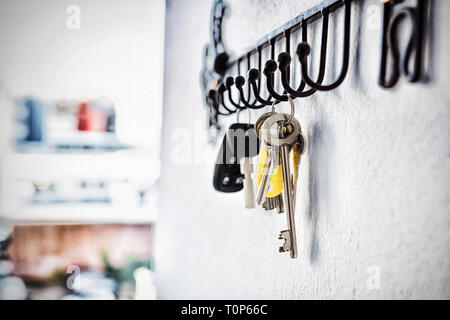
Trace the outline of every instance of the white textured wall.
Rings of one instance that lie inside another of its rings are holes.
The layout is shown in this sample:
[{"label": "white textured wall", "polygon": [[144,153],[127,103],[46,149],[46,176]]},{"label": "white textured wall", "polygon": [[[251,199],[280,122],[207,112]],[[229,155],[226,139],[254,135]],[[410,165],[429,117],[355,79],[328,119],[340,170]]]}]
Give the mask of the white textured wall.
[{"label": "white textured wall", "polygon": [[[291,261],[288,254],[278,254],[278,233],[286,226],[286,217],[262,209],[246,210],[243,203],[243,193],[221,194],[212,189],[212,175],[216,152],[203,142],[205,114],[198,80],[203,46],[208,39],[211,1],[168,1],[167,21],[163,153],[160,207],[161,213],[156,232],[156,264],[161,298],[268,298],[279,299],[396,298],[450,298],[450,199],[449,194],[450,172],[449,124],[450,116],[450,61],[447,57],[450,2],[441,0],[434,1],[434,34],[431,45],[431,83],[410,85],[403,80],[394,90],[383,90],[377,84],[380,42],[380,30],[373,26],[371,5],[378,5],[378,1],[354,1],[352,12],[351,68],[345,81],[336,91],[317,94],[311,98],[296,100],[297,115],[308,139],[308,150],[302,159],[296,216],[299,258]],[[229,0],[231,13],[226,23],[225,36],[231,50],[242,48],[318,1],[276,1],[260,0],[245,1]],[[191,158],[174,159],[175,150],[180,147],[179,135],[184,135],[186,146],[190,144],[195,151]],[[367,283],[374,271],[380,271],[380,288],[372,291]],[[342,35],[340,23],[330,37]]]}]

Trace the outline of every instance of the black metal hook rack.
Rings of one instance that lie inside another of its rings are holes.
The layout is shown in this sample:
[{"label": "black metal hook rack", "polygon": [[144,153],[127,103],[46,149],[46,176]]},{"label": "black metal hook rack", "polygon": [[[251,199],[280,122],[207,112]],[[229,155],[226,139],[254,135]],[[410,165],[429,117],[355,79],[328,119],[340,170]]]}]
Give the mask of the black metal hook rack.
[{"label": "black metal hook rack", "polygon": [[[204,65],[201,75],[205,101],[209,109],[209,126],[221,130],[217,117],[230,115],[244,109],[259,109],[275,103],[292,99],[309,97],[319,91],[329,91],[337,88],[345,79],[349,66],[351,18],[351,8],[352,0],[326,0],[306,11],[262,38],[242,53],[232,56],[228,54],[222,39],[222,24],[226,6],[222,0],[215,0],[212,15],[212,42],[204,48]],[[416,0],[415,5],[411,5],[411,1],[397,0],[389,0],[384,3],[379,85],[384,88],[391,88],[399,81],[402,69],[408,81],[417,82],[423,78],[423,66],[425,42],[425,35],[429,21],[429,0]],[[336,79],[330,83],[324,84],[326,70],[329,21],[330,14],[340,9],[344,10],[342,61],[340,72]],[[307,26],[318,21],[322,22],[319,66],[316,79],[311,78],[308,71],[308,58],[312,52],[308,39]],[[412,24],[408,44],[402,53],[399,47],[399,25],[408,18]],[[299,86],[292,86],[291,66],[294,56],[299,61],[301,78]],[[301,32],[301,42],[297,45],[295,55],[291,55],[291,35],[296,32]],[[275,61],[276,42],[285,39],[285,47]],[[262,50],[269,47],[271,57],[263,65]],[[241,76],[241,64],[247,62],[247,77]],[[233,67],[237,67],[238,75],[234,77],[227,75]],[[280,73],[281,86],[275,86],[276,71]],[[263,86],[262,75],[266,78],[265,85],[267,97],[262,97]],[[252,68],[251,57],[257,57],[257,66]],[[282,88],[283,92],[277,92],[276,87]]]},{"label": "black metal hook rack", "polygon": [[[222,22],[226,7],[221,0],[216,0],[213,10],[212,29],[213,45],[205,47],[204,64],[202,75],[202,81],[206,102],[210,109],[210,125],[218,126],[217,119],[219,115],[230,115],[240,110],[247,109],[259,109],[275,103],[288,100],[289,95],[292,99],[308,97],[319,91],[328,91],[337,88],[344,80],[347,73],[349,64],[351,8],[351,0],[327,0],[316,6],[304,12],[264,37],[242,53],[234,56],[229,56],[222,41]],[[328,84],[323,84],[326,68],[329,16],[332,12],[344,6],[345,15],[344,22],[344,39],[341,72],[335,80]],[[308,60],[311,50],[308,40],[307,25],[322,19],[322,30],[319,69],[317,79],[311,79],[308,73]],[[296,87],[292,87],[290,76],[291,72],[290,67],[292,60],[290,44],[291,34],[300,30],[302,41],[296,48],[296,54],[300,64],[301,78],[300,84]],[[226,75],[232,67],[237,66],[239,75],[241,70],[241,63],[247,61],[247,74],[246,78],[241,75],[234,77]],[[285,39],[286,46],[285,51],[281,52],[275,61],[275,42]],[[270,46],[271,57],[262,67],[262,50]],[[279,70],[283,92],[277,92],[275,88],[275,73]],[[266,77],[267,98],[261,96],[262,86],[261,73]],[[258,61],[258,67],[251,67],[251,59],[255,55]],[[215,54],[208,68],[208,59],[211,59],[211,50]],[[234,100],[233,90],[237,90],[238,100]],[[244,92],[244,87],[247,82],[247,93]]]}]

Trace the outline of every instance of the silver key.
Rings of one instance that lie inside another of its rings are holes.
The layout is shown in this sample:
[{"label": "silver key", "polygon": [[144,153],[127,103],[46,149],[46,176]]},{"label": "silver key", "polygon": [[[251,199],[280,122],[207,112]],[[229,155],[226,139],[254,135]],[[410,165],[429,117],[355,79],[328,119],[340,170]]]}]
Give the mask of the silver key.
[{"label": "silver key", "polygon": [[[269,145],[265,144],[266,149],[269,153],[267,160],[267,163],[263,172],[261,180],[260,185],[257,191],[256,202],[261,205],[267,210],[273,210],[274,208],[272,204],[273,201],[278,213],[284,213],[284,202],[281,194],[275,198],[278,198],[275,200],[269,200],[270,204],[267,202],[266,195],[269,190],[270,186],[270,178],[275,168],[278,167],[280,157],[279,152],[279,148],[273,148]],[[264,136],[268,133],[261,130],[265,121],[273,115],[278,114],[274,111],[273,111],[262,114],[257,120],[255,124],[255,130],[258,136],[261,140],[264,144]],[[290,133],[292,132],[293,128],[290,126],[287,131]]]},{"label": "silver key", "polygon": [[[298,181],[298,176],[299,168],[301,157],[304,153],[306,149],[306,141],[304,136],[303,133],[299,133],[301,134],[297,137],[297,141],[295,144],[295,148],[297,148],[299,155],[299,159],[297,163],[295,168],[293,168],[295,173],[293,176],[293,195],[292,193],[294,205],[297,204],[296,203],[296,197]],[[294,210],[295,210],[295,206],[294,206]]]},{"label": "silver key", "polygon": [[277,204],[276,209],[277,207],[277,212],[280,214],[285,212],[285,209],[283,196],[284,195],[280,194],[276,197],[277,199]]},{"label": "silver key", "polygon": [[276,209],[279,214],[280,212],[280,214],[285,212],[284,206],[284,202],[282,194],[277,195],[279,196],[266,198],[262,205],[263,208],[267,211]]},{"label": "silver key", "polygon": [[[279,149],[284,183],[284,196],[287,218],[288,230],[285,230],[280,233],[279,238],[284,240],[284,244],[280,248],[280,252],[284,252],[289,251],[291,258],[297,258],[297,247],[295,223],[295,205],[293,195],[293,183],[291,175],[289,152],[296,142],[299,134],[301,134],[301,128],[297,118],[292,118],[290,125],[292,125],[292,131],[290,130],[283,134],[283,127],[281,124],[289,119],[289,114],[274,114],[265,121],[262,127],[263,132],[269,132],[265,137],[266,143],[274,149]],[[274,125],[277,129],[276,132],[270,132]]]},{"label": "silver key", "polygon": [[278,166],[279,160],[279,148],[273,148],[270,146],[266,146],[268,153],[267,163],[264,169],[261,179],[259,187],[257,193],[257,197],[256,199],[257,203],[261,205],[265,201],[267,192],[269,191],[270,185],[270,179],[274,170]]},{"label": "silver key", "polygon": [[[273,208],[269,209],[271,206],[266,198],[266,194],[269,189],[270,185],[269,184],[271,173],[276,166],[274,166],[273,159],[274,158],[270,148],[266,148],[269,153],[266,165],[262,175],[261,181],[259,187],[257,191],[256,202],[261,205],[267,210],[272,210]],[[262,143],[263,143],[261,131],[261,128],[266,119],[276,113],[273,111],[262,114],[255,123],[254,127],[256,132]]]},{"label": "silver key", "polygon": [[[289,251],[292,259],[297,257],[296,229],[295,228],[295,207],[294,200],[292,196],[292,183],[290,167],[289,154],[289,145],[284,144],[280,147],[281,151],[281,160],[283,173],[284,185],[284,195],[286,199],[286,206],[289,237],[286,237],[286,232],[281,232],[279,238],[284,239],[285,243],[280,249],[281,252]],[[289,245],[285,246],[287,242]]]},{"label": "silver key", "polygon": [[273,170],[273,155],[270,149],[269,152],[266,165],[263,172],[258,190],[257,191],[257,195],[256,199],[257,203],[261,205],[266,201],[266,197],[265,196],[270,186],[269,182],[270,180],[270,174]]},{"label": "silver key", "polygon": [[266,198],[262,205],[263,208],[267,211],[269,211],[275,209],[275,205],[274,198]]}]

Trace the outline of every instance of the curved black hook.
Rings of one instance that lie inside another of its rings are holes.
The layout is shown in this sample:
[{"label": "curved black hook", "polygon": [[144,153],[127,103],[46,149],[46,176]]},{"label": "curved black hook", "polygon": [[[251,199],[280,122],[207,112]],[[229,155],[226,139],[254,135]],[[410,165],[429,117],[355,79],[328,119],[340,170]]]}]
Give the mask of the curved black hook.
[{"label": "curved black hook", "polygon": [[[309,45],[305,42],[300,43],[297,48],[297,53],[301,65],[302,75],[303,78],[306,83],[313,88],[322,91],[326,91],[334,89],[340,85],[344,80],[348,70],[349,62],[350,29],[351,15],[351,0],[343,0],[345,4],[344,34],[343,57],[343,63],[340,75],[334,82],[328,85],[323,85],[319,83],[315,82],[308,76],[307,65],[307,56],[309,55],[311,50]],[[326,56],[321,56],[321,60],[326,58]],[[323,50],[323,43],[322,48]]]},{"label": "curved black hook", "polygon": [[266,83],[267,89],[271,96],[275,99],[281,101],[288,101],[288,97],[286,94],[280,95],[274,91],[274,74],[277,69],[278,66],[274,59],[269,59],[266,63],[263,72],[267,79]]},{"label": "curved black hook", "polygon": [[247,107],[239,105],[238,103],[234,102],[232,95],[231,88],[234,85],[234,81],[233,77],[229,76],[225,79],[225,87],[228,92],[228,99],[232,105],[238,109],[244,109]]},{"label": "curved black hook", "polygon": [[254,109],[259,109],[266,106],[266,104],[255,105],[255,104],[257,101],[257,99],[255,99],[254,104],[251,104],[245,99],[243,87],[245,83],[245,78],[242,76],[238,76],[235,80],[235,84],[239,91],[240,97],[240,99],[247,108]]},{"label": "curved black hook", "polygon": [[[416,82],[420,79],[421,73],[421,68],[420,63],[422,58],[421,55],[421,51],[419,47],[420,46],[419,42],[422,35],[421,34],[422,31],[418,27],[418,21],[417,15],[420,14],[419,9],[407,8],[403,10],[405,10],[409,15],[411,19],[412,23],[411,37],[409,39],[403,63],[403,71],[407,78],[411,82]],[[412,55],[414,51],[416,56],[414,70],[410,72],[409,64]],[[398,45],[398,42],[395,43]]]},{"label": "curved black hook", "polygon": [[400,77],[400,63],[401,57],[398,38],[398,29],[401,23],[406,17],[410,17],[412,24],[412,28],[410,38],[409,38],[403,62],[403,71],[409,82],[415,82],[419,80],[421,71],[420,68],[416,68],[411,72],[409,69],[410,60],[414,52],[418,55],[418,43],[416,15],[415,9],[408,7],[398,12],[394,17],[388,27],[388,46],[391,57],[391,74],[389,79],[380,79],[380,84],[385,88],[392,88],[398,81]]},{"label": "curved black hook", "polygon": [[266,99],[262,98],[259,93],[260,91],[260,85],[256,84],[258,80],[259,84],[261,83],[260,79],[261,79],[259,70],[255,68],[251,68],[248,73],[247,78],[253,90],[254,95],[257,101],[261,104],[265,106],[271,105],[272,103],[272,97],[269,93],[269,97]]},{"label": "curved black hook", "polygon": [[[226,115],[224,116],[230,115],[235,112],[229,109],[225,106],[223,104],[220,97],[220,93],[219,90],[216,90],[213,89],[209,90],[206,98],[207,104],[210,108],[211,109],[213,109],[215,113],[221,115]],[[219,110],[220,106],[221,105],[229,112],[227,113],[223,112]]]},{"label": "curved black hook", "polygon": [[[247,55],[247,74],[252,69],[251,66],[251,62],[250,57],[251,59],[251,53],[250,53],[248,54]],[[248,97],[250,100],[252,88],[249,82],[248,87]],[[256,97],[255,96],[252,103],[248,102],[251,106],[256,105],[257,101]],[[259,52],[259,56],[258,63],[260,67],[260,62],[261,56]]]},{"label": "curved black hook", "polygon": [[[312,88],[306,91],[303,91],[306,83],[302,80],[297,90],[293,89],[290,85],[289,67],[291,62],[291,58],[290,54],[286,52],[282,52],[278,57],[278,67],[281,73],[281,81],[284,88],[292,97],[306,97],[310,96],[315,93],[318,89]],[[318,78],[316,83],[320,85],[324,79],[326,62],[326,55],[327,47],[329,12],[325,8],[322,12],[323,16],[322,34],[321,41],[321,56],[319,69]],[[302,23],[303,33],[303,42],[306,38],[306,23]]]},{"label": "curved black hook", "polygon": [[[301,31],[302,29],[302,42],[307,42],[308,35],[307,30],[307,21],[303,19],[302,22]],[[303,79],[304,78],[301,78],[301,82],[297,91],[301,92],[305,89],[306,83]],[[328,28],[327,31],[328,33]],[[323,37],[323,34],[322,35]]]},{"label": "curved black hook", "polygon": [[229,112],[228,114],[236,113],[235,112],[239,109],[235,108],[233,110],[226,106],[224,97],[224,93],[226,90],[225,84],[221,83],[218,88],[217,91],[218,99],[220,106],[221,104],[223,108]]},{"label": "curved black hook", "polygon": [[[239,92],[240,101],[244,104],[244,106],[250,109],[259,109],[267,105],[265,104],[256,105],[256,104],[259,100],[255,97],[252,103],[249,101],[251,96],[251,85],[249,80],[248,84],[249,82],[248,89],[248,99],[245,98],[244,90],[243,88],[245,84],[246,80],[243,76],[240,75],[235,78],[234,82]],[[251,69],[250,60],[250,54],[248,54],[247,57],[247,61],[248,73]]]},{"label": "curved black hook", "polygon": [[[269,98],[272,97],[276,100],[279,101],[288,101],[288,99],[286,95],[280,95],[275,92],[274,87],[274,73],[277,69],[277,64],[274,59],[275,51],[275,40],[274,38],[270,40],[271,52],[271,57],[272,58],[267,61],[266,61],[263,73],[266,77],[266,86],[269,94]],[[261,64],[260,67],[261,69]]]},{"label": "curved black hook", "polygon": [[250,69],[247,74],[247,80],[253,90],[253,93],[256,100],[261,104],[265,106],[271,105],[272,103],[272,96],[269,94],[267,98],[265,99],[260,96],[261,80],[260,72],[262,64],[262,48],[258,46],[258,69],[254,68]]}]

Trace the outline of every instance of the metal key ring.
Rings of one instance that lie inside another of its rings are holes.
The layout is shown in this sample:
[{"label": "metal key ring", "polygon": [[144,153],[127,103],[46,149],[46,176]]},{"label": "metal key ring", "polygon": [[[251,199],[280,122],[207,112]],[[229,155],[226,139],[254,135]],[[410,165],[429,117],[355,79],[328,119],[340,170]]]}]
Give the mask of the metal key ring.
[{"label": "metal key ring", "polygon": [[270,117],[262,124],[261,131],[263,139],[269,146],[280,146],[284,144],[292,145],[295,141],[299,133],[301,133],[301,127],[297,119],[293,118],[290,124],[293,126],[292,132],[298,134],[291,134],[286,137],[280,137],[278,133],[276,134],[271,133],[272,126],[277,125],[277,129],[279,124],[289,119],[289,114],[280,113],[276,113]]},{"label": "metal key ring", "polygon": [[279,101],[275,99],[274,100],[271,106],[271,112],[274,113],[275,113],[275,106]]},{"label": "metal key ring", "polygon": [[[295,104],[293,100],[289,94],[288,96],[288,100],[290,103],[291,109],[291,113],[288,119],[288,120],[283,121],[283,125],[285,126],[291,124],[293,117],[294,119],[295,113]],[[275,99],[274,100],[271,106],[271,112],[274,113],[275,111],[275,106],[279,101]]]},{"label": "metal key ring", "polygon": [[285,125],[291,124],[293,117],[294,119],[295,113],[295,105],[293,100],[289,95],[287,96],[290,103],[291,108],[291,112],[290,116],[288,120],[283,122],[284,126]]},{"label": "metal key ring", "polygon": [[[250,125],[251,121],[251,110],[248,108],[247,107],[248,113],[248,122]],[[244,109],[239,109],[236,114],[236,122],[239,123],[239,118],[240,112]]]}]

